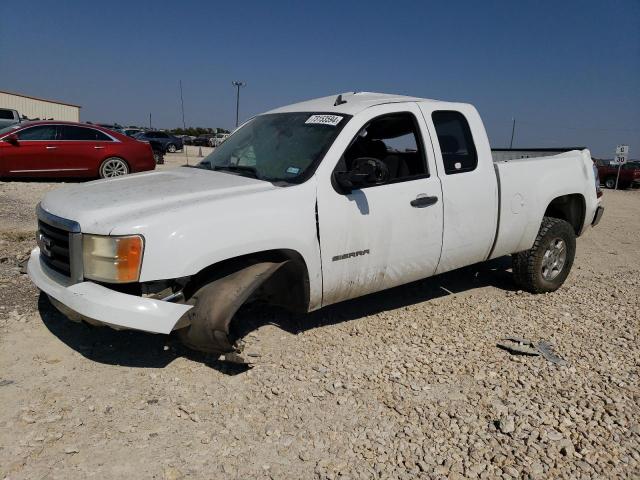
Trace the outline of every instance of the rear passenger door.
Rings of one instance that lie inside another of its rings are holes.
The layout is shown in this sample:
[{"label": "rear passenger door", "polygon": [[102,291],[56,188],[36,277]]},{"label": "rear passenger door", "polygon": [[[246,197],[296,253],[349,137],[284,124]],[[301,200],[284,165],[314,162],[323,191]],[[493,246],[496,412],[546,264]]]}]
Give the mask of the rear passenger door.
[{"label": "rear passenger door", "polygon": [[498,205],[498,187],[488,140],[481,120],[477,111],[470,105],[457,103],[455,109],[444,110],[437,108],[437,102],[421,102],[420,106],[430,133],[442,188],[443,205],[444,209],[443,246],[437,274],[486,260],[489,254],[496,234]]},{"label": "rear passenger door", "polygon": [[112,147],[114,140],[102,131],[88,127],[72,125],[60,125],[60,130],[58,146],[58,153],[61,157],[65,167],[71,176],[96,176],[101,162],[112,154]]}]

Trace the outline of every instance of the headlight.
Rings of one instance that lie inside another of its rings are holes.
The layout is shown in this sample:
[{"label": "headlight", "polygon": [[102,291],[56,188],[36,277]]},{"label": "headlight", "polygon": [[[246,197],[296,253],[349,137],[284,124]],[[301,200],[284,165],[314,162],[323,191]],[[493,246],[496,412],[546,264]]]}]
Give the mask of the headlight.
[{"label": "headlight", "polygon": [[84,234],[82,240],[84,277],[88,279],[113,283],[123,283],[134,282],[139,279],[144,245],[143,237],[138,235],[124,236],[101,236]]}]

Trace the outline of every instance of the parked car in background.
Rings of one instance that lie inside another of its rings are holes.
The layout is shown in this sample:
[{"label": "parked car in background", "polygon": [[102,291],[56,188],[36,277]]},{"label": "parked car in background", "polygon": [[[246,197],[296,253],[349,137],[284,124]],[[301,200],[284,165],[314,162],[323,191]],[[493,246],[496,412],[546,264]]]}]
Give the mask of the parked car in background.
[{"label": "parked car in background", "polygon": [[137,128],[131,128],[125,127],[121,132],[130,137],[133,137],[138,134],[144,132],[144,130]]},{"label": "parked car in background", "polygon": [[[640,185],[640,162],[636,161],[631,161],[621,165],[618,181],[618,188],[628,188],[636,185]],[[618,165],[613,164],[600,161],[601,162],[597,162],[599,177],[606,187],[612,189],[616,187],[616,179],[618,176]]]},{"label": "parked car in background", "polygon": [[151,147],[148,143],[136,140],[114,131],[99,126],[79,123],[55,121],[35,121],[22,123],[0,129],[0,177],[98,177],[105,178],[155,169],[155,163]]},{"label": "parked car in background", "polygon": [[231,134],[225,133],[217,133],[214,140],[214,147],[216,147],[223,143],[229,136]]},{"label": "parked car in background", "polygon": [[152,148],[154,160],[155,160],[156,164],[164,164],[164,157],[166,153],[166,147],[163,143],[156,140],[150,139],[148,142]]},{"label": "parked car in background", "polygon": [[193,139],[197,138],[195,136],[187,135],[176,135],[177,137],[182,139],[184,145],[192,145]]},{"label": "parked car in background", "polygon": [[215,147],[215,140],[216,134],[203,134],[196,137],[192,140],[192,145],[199,146]]},{"label": "parked car in background", "polygon": [[92,122],[92,125],[94,125],[108,129],[114,131],[121,133],[125,133],[123,132],[123,128],[121,125],[117,124],[97,123],[93,124]]},{"label": "parked car in background", "polygon": [[165,147],[167,152],[174,153],[179,150],[183,149],[183,140],[166,132],[150,130],[136,134],[134,138],[141,140],[153,140],[162,143]]},{"label": "parked car in background", "polygon": [[20,123],[20,117],[19,113],[15,110],[11,109],[0,108],[0,128],[18,123]]}]

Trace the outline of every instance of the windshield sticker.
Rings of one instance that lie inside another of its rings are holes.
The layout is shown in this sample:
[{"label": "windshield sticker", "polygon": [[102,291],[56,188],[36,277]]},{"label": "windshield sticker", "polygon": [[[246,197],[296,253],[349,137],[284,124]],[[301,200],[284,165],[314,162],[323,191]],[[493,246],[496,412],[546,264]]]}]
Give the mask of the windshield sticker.
[{"label": "windshield sticker", "polygon": [[286,169],[286,173],[288,174],[292,174],[296,175],[300,172],[300,168],[294,167],[289,167]]},{"label": "windshield sticker", "polygon": [[312,115],[306,120],[305,124],[318,124],[334,126],[338,125],[343,118],[342,116],[336,115]]}]

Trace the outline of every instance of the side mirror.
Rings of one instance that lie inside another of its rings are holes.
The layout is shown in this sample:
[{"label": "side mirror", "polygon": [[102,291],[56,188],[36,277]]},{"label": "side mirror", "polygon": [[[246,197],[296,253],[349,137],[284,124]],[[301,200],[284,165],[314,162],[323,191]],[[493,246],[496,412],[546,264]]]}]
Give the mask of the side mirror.
[{"label": "side mirror", "polygon": [[352,190],[365,186],[380,185],[388,181],[389,177],[389,171],[387,165],[379,159],[372,157],[361,157],[354,160],[352,164],[352,170],[345,172],[335,172],[334,177],[337,184],[345,194],[351,193]]},{"label": "side mirror", "polygon": [[15,134],[10,134],[3,139],[3,141],[15,146],[16,146],[19,144],[19,140],[17,135]]}]

